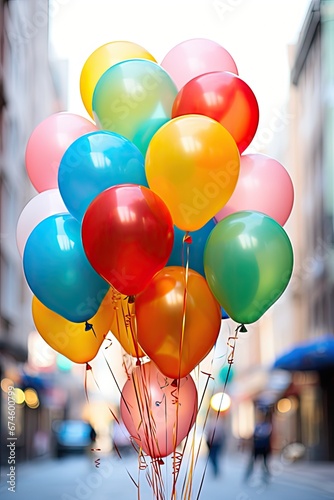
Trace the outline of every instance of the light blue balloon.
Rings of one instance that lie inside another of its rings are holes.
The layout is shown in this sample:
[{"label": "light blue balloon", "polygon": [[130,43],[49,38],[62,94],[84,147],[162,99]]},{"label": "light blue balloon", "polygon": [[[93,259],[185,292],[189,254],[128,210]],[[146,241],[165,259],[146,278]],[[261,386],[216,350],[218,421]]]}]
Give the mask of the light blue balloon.
[{"label": "light blue balloon", "polygon": [[187,247],[189,244],[189,267],[205,277],[203,256],[206,243],[209,235],[215,226],[216,224],[215,219],[210,219],[201,229],[188,233],[192,241],[191,243],[184,243],[183,240],[186,233],[174,225],[174,244],[167,266],[185,266],[187,261]]},{"label": "light blue balloon", "polygon": [[88,261],[82,244],[80,224],[69,214],[57,214],[49,217],[40,222],[33,230],[27,240],[23,256],[23,267],[26,280],[31,290],[38,299],[48,308],[72,322],[83,322],[88,320],[96,314],[102,301],[110,287],[108,283],[96,273]]},{"label": "light blue balloon", "polygon": [[60,163],[58,173],[58,185],[61,196],[68,210],[80,223],[89,205],[97,195],[106,189],[115,185],[126,184],[136,184],[148,187],[145,171],[144,157],[137,147],[128,139],[116,133],[102,130],[85,134],[74,141],[65,152]]}]

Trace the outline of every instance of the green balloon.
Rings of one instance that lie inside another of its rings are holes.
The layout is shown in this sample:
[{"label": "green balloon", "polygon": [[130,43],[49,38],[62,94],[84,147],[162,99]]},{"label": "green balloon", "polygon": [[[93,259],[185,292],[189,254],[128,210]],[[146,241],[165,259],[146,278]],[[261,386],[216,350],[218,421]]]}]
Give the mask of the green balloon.
[{"label": "green balloon", "polygon": [[92,101],[92,108],[95,120],[99,128],[117,133],[125,137],[135,144],[145,156],[150,140],[160,127],[171,119],[172,107],[178,91],[175,84],[167,72],[157,63],[144,59],[129,59],[118,63],[110,67],[99,79],[94,90]]},{"label": "green balloon", "polygon": [[241,324],[249,324],[256,321],[275,303],[285,290],[291,278],[293,267],[293,249],[289,238],[282,226],[273,219],[262,213],[254,211],[240,211],[232,214],[218,222],[209,235],[204,252],[204,271],[210,289],[222,307],[233,320]]}]

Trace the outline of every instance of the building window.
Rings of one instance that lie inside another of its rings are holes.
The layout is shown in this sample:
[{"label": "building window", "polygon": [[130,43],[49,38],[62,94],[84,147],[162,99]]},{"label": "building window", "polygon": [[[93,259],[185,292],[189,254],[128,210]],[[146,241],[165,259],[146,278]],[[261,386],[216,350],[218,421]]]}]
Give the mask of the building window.
[{"label": "building window", "polygon": [[19,298],[19,286],[20,280],[14,262],[6,258],[2,253],[0,259],[0,272],[1,278],[0,282],[1,288],[1,299],[0,306],[1,308],[0,313],[2,318],[8,322],[12,322],[15,323],[15,318],[17,314],[17,305],[20,303]]}]

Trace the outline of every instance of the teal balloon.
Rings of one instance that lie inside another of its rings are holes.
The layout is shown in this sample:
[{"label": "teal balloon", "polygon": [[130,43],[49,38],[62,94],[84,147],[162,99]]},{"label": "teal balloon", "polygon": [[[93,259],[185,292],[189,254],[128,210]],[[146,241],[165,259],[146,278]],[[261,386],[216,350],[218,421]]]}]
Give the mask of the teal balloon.
[{"label": "teal balloon", "polygon": [[291,278],[294,258],[292,245],[286,232],[275,220],[264,214],[253,211],[242,211],[234,213],[218,222],[210,234],[204,252],[204,267],[206,279],[212,292],[227,314],[235,321],[241,324],[249,324],[256,321],[275,303],[285,290]]},{"label": "teal balloon", "polygon": [[218,377],[219,382],[223,385],[226,383],[226,384],[231,383],[234,377],[234,370],[232,365],[229,365],[228,363],[224,365],[223,365],[219,372]]},{"label": "teal balloon", "polygon": [[72,322],[83,322],[88,320],[96,314],[103,299],[110,287],[108,283],[96,273],[86,258],[81,239],[81,232],[79,223],[69,214],[58,214],[49,217],[40,222],[33,230],[27,240],[23,256],[23,269],[26,280],[32,292],[45,306]]},{"label": "teal balloon", "polygon": [[171,119],[172,109],[178,90],[170,75],[157,63],[143,59],[129,59],[118,63],[109,68],[100,78],[95,87],[92,100],[93,115],[98,126],[102,129],[116,132],[131,140],[145,156],[149,142],[159,128]]},{"label": "teal balloon", "polygon": [[61,196],[70,214],[81,222],[89,205],[98,194],[112,186],[129,183],[148,187],[145,170],[143,155],[135,145],[128,139],[116,133],[105,131],[96,131],[84,135],[75,140],[64,153],[59,166],[58,175],[58,185]]},{"label": "teal balloon", "polygon": [[201,229],[188,233],[191,238],[191,243],[187,243],[183,241],[186,233],[174,225],[174,242],[173,247],[167,266],[185,266],[187,262],[187,253],[189,249],[189,259],[188,266],[200,274],[205,278],[204,265],[204,251],[207,240],[216,223],[214,219],[210,219]]}]

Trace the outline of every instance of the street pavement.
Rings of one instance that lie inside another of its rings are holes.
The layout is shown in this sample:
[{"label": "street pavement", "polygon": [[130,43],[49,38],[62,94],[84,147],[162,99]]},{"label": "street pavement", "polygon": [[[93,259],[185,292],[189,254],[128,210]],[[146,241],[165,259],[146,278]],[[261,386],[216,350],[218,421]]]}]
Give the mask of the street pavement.
[{"label": "street pavement", "polygon": [[[94,454],[80,457],[67,457],[60,459],[40,459],[27,463],[16,464],[15,477],[11,477],[15,484],[15,492],[10,490],[8,465],[1,468],[0,500],[14,499],[19,500],[152,500],[157,499],[149,485],[145,474],[149,472],[162,492],[158,500],[168,500],[172,498],[172,469],[168,459],[158,468],[161,472],[160,480],[158,474],[152,475],[151,465],[144,470],[139,469],[136,457],[126,455],[120,459],[114,456]],[[243,479],[247,465],[248,456],[241,453],[225,454],[221,461],[221,474],[215,478],[205,457],[201,456],[193,469],[192,490],[187,493],[185,477],[190,479],[188,471],[192,469],[189,465],[189,457],[184,457],[177,484],[177,500],[291,500],[334,500],[334,463],[298,461],[293,463],[284,463],[277,457],[272,458],[270,464],[271,475],[269,481],[264,481],[260,464],[256,464],[253,474],[246,484]],[[139,488],[133,483],[139,481]]]}]

